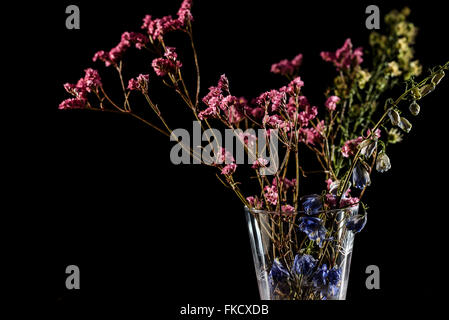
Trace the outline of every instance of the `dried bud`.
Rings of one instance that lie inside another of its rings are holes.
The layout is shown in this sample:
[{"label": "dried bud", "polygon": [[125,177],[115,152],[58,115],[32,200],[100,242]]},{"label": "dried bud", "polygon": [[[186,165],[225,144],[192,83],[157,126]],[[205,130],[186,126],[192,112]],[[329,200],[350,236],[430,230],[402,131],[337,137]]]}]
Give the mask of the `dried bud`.
[{"label": "dried bud", "polygon": [[357,233],[361,231],[365,226],[367,222],[367,215],[361,215],[357,214],[352,216],[347,220],[346,225],[347,229],[355,233]]},{"label": "dried bud", "polygon": [[432,81],[431,79],[432,84],[436,85],[440,84],[439,83],[445,75],[445,73],[442,69],[441,71],[437,73],[437,74],[433,76]]},{"label": "dried bud", "polygon": [[360,150],[360,153],[366,157],[367,159],[370,158],[376,149],[377,147],[377,139],[366,139],[368,140],[364,140],[359,146]]},{"label": "dried bud", "polygon": [[352,181],[354,186],[359,189],[363,189],[371,184],[371,182],[368,170],[367,170],[363,164],[357,163],[353,170],[352,175]]},{"label": "dried bud", "polygon": [[376,169],[377,171],[382,173],[388,171],[391,167],[390,159],[389,158],[385,152],[381,152],[378,156],[376,160]]},{"label": "dried bud", "polygon": [[400,119],[399,125],[398,125],[401,129],[407,133],[409,133],[412,127],[412,125],[406,118],[402,117]]},{"label": "dried bud", "polygon": [[401,118],[399,114],[396,110],[391,110],[389,113],[389,115],[391,122],[394,126],[398,126],[400,122]]},{"label": "dried bud", "polygon": [[414,116],[417,116],[418,115],[420,111],[420,106],[416,103],[418,102],[414,101],[410,104],[409,109],[410,113]]},{"label": "dried bud", "polygon": [[422,96],[423,97],[434,90],[435,88],[435,84],[431,83],[432,84],[427,84],[422,87],[421,86],[420,92]]},{"label": "dried bud", "polygon": [[415,100],[417,100],[421,99],[421,95],[420,90],[418,87],[414,87],[412,90],[412,94]]}]

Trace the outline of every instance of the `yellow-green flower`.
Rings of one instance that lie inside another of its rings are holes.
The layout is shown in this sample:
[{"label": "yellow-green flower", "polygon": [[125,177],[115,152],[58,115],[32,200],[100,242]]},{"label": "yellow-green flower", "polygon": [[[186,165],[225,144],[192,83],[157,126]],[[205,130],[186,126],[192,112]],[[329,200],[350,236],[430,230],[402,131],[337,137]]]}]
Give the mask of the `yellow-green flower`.
[{"label": "yellow-green flower", "polygon": [[398,63],[396,61],[392,61],[388,63],[388,68],[387,66],[386,72],[387,74],[393,77],[396,77],[402,74],[402,72],[399,67]]}]

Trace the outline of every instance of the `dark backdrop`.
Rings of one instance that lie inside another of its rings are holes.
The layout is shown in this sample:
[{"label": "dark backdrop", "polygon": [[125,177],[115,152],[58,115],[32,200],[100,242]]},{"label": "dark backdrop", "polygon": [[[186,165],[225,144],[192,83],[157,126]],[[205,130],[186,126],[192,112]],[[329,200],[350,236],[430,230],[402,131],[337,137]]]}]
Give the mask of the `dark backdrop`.
[{"label": "dark backdrop", "polygon": [[[46,240],[43,250],[47,253],[45,263],[52,276],[47,283],[51,287],[52,299],[60,305],[102,305],[112,308],[125,302],[135,302],[149,310],[166,308],[167,318],[174,318],[182,304],[221,304],[258,302],[258,294],[243,211],[239,201],[216,180],[213,171],[197,166],[174,166],[169,159],[171,143],[153,130],[125,116],[100,114],[83,111],[57,111],[57,104],[67,97],[61,84],[76,81],[89,66],[105,71],[104,65],[92,63],[91,57],[97,50],[110,48],[118,42],[123,31],[138,31],[144,14],[159,16],[176,13],[180,1],[128,1],[115,4],[104,1],[74,1],[81,9],[81,30],[65,30],[65,7],[73,2],[65,1],[52,5],[52,48],[46,54],[53,78],[54,94],[52,100],[39,101],[42,118],[39,123],[36,162],[40,165],[39,176],[45,184],[37,183],[33,192],[44,216],[45,228],[39,237]],[[402,1],[312,2],[279,0],[274,2],[212,1],[195,1],[193,12],[195,18],[194,29],[202,75],[202,97],[209,85],[215,85],[220,74],[227,73],[233,94],[251,97],[282,84],[280,77],[269,73],[271,63],[303,53],[304,61],[300,74],[305,82],[304,92],[315,105],[322,103],[324,90],[331,81],[334,70],[319,57],[320,50],[332,51],[341,46],[347,37],[351,37],[355,46],[367,46],[369,31],[364,27],[366,5],[378,4],[382,14],[406,4],[413,10],[410,18],[420,29],[416,47],[416,56],[426,68],[446,62],[449,57],[443,38],[448,29],[439,0],[414,3]],[[436,291],[445,286],[443,260],[446,250],[445,226],[442,222],[445,215],[446,188],[437,188],[437,183],[446,181],[447,79],[439,89],[423,100],[421,115],[413,120],[414,127],[403,143],[389,148],[393,168],[386,174],[376,174],[365,200],[370,205],[368,226],[356,238],[347,301],[326,306],[343,310],[362,302],[382,305],[390,303],[402,311],[401,298],[431,301],[444,297]],[[190,126],[189,113],[181,111],[182,103],[161,89],[157,98],[174,127]],[[65,267],[70,264],[79,265],[81,272],[81,288],[78,292],[65,289]],[[365,289],[365,267],[372,264],[379,265],[381,273],[381,290]],[[281,315],[282,311],[314,313],[318,306],[304,303],[278,305],[273,313]],[[133,50],[130,75],[150,70],[150,62]],[[138,61],[145,69],[138,69]]]}]

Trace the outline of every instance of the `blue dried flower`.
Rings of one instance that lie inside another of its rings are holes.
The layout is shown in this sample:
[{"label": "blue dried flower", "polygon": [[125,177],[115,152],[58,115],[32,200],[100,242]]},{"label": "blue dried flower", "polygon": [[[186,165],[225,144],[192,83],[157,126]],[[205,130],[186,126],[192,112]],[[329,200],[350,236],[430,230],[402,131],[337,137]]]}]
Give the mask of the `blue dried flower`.
[{"label": "blue dried flower", "polygon": [[299,220],[299,230],[305,233],[306,233],[310,240],[314,241],[318,241],[320,247],[324,246],[323,245],[323,240],[325,240],[327,231],[325,227],[322,224],[322,220],[318,218],[314,217],[300,217]]},{"label": "blue dried flower", "polygon": [[337,267],[333,267],[330,271],[325,263],[322,266],[318,268],[316,272],[314,273],[312,281],[317,293],[319,293],[322,299],[327,299],[327,296],[334,296],[338,294],[340,290],[341,273],[341,269]]},{"label": "blue dried flower", "polygon": [[321,288],[327,284],[327,280],[329,271],[326,264],[323,264],[322,266],[318,268],[316,272],[314,274],[312,279],[313,283],[316,288]]},{"label": "blue dried flower", "polygon": [[338,294],[340,290],[341,270],[341,269],[335,266],[328,272],[328,285],[329,283],[328,290],[328,295],[333,296],[337,295]]},{"label": "blue dried flower", "polygon": [[357,214],[357,215],[352,216],[347,220],[346,225],[347,229],[356,233],[360,232],[365,226],[367,222],[367,215],[361,215]]},{"label": "blue dried flower", "polygon": [[282,282],[288,279],[289,277],[289,273],[287,269],[281,263],[278,258],[276,258],[273,263],[271,270],[269,274],[269,278],[274,282],[276,283],[278,282]]},{"label": "blue dried flower", "polygon": [[353,184],[356,188],[360,189],[364,189],[366,185],[368,187],[371,183],[369,174],[365,167],[359,163],[357,163],[357,164],[353,170],[352,174],[352,178]]},{"label": "blue dried flower", "polygon": [[301,198],[304,210],[307,215],[314,215],[319,213],[322,209],[322,205],[323,201],[321,196],[314,194],[312,195],[305,196]]},{"label": "blue dried flower", "polygon": [[328,280],[330,285],[338,285],[341,279],[341,269],[335,266],[328,272]]},{"label": "blue dried flower", "polygon": [[297,275],[310,276],[312,273],[317,263],[317,260],[312,257],[311,255],[305,254],[301,256],[300,255],[296,255],[293,263],[293,272],[297,274]]},{"label": "blue dried flower", "polygon": [[270,290],[273,295],[284,295],[288,293],[290,289],[289,288],[289,281],[290,275],[287,269],[281,263],[277,257],[273,263],[271,270],[269,274],[269,280]]}]

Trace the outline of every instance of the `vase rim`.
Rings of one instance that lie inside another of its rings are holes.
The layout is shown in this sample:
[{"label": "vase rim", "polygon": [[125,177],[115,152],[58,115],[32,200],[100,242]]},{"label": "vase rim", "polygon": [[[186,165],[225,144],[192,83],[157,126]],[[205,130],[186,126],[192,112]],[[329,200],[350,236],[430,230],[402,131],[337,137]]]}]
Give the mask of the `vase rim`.
[{"label": "vase rim", "polygon": [[261,209],[249,208],[248,206],[244,206],[245,210],[251,213],[261,214],[274,215],[279,215],[281,214],[285,216],[305,215],[310,216],[315,216],[323,213],[332,214],[336,214],[346,210],[349,210],[354,209],[358,207],[358,205],[354,205],[343,208],[334,209],[322,210],[318,211],[313,214],[310,214],[305,211],[301,211],[285,212],[269,210]]}]

